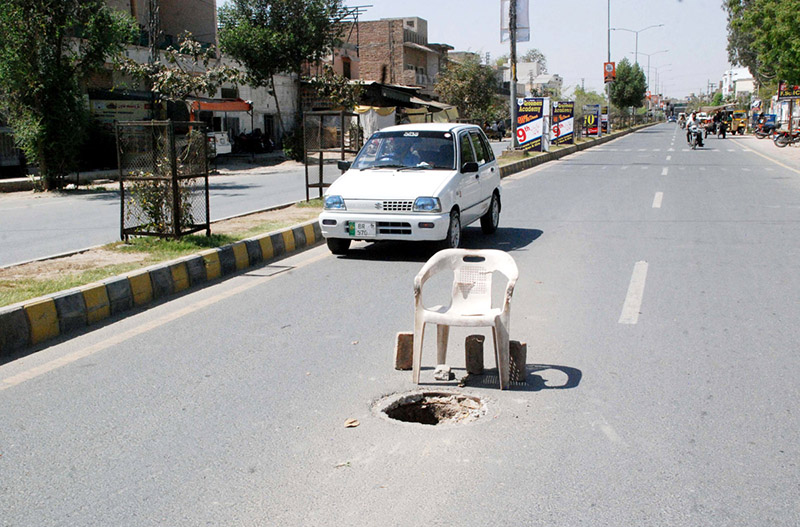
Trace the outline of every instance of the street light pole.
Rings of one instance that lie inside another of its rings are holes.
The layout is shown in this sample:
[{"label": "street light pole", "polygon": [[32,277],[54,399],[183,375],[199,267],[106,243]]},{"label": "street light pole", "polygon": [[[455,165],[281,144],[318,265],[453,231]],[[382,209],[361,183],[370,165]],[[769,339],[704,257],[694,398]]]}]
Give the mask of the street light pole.
[{"label": "street light pole", "polygon": [[669,50],[661,50],[656,52],[648,54],[646,53],[641,53],[644,55],[648,57],[647,76],[648,89],[649,91],[651,87],[650,80],[650,57],[656,54],[669,52]]},{"label": "street light pole", "polygon": [[[652,25],[639,30],[632,30],[625,28],[610,28],[610,30],[618,30],[631,32],[635,34],[635,50],[636,48],[635,57],[635,63],[638,64],[638,39],[639,33],[652,28],[663,27],[665,24],[660,24],[656,25]],[[610,20],[609,25],[610,27]]]}]

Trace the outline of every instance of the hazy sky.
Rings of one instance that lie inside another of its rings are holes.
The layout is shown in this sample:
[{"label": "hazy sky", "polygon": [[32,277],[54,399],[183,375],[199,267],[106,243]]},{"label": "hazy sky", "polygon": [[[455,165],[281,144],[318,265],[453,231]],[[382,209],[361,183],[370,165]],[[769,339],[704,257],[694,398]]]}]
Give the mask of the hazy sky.
[{"label": "hazy sky", "polygon": [[[650,53],[650,77],[654,86],[657,74],[667,96],[680,97],[708,90],[708,81],[718,83],[725,70],[729,69],[726,48],[726,16],[721,6],[723,0],[610,0],[611,27],[639,30],[658,23],[665,26],[640,31],[638,40],[639,62],[646,72]],[[547,58],[549,72],[559,74],[564,80],[565,89],[584,82],[586,89],[603,91],[602,67],[607,57],[608,0],[529,0],[531,41],[518,44],[518,53],[522,54],[530,48],[539,48]],[[428,21],[428,42],[451,44],[458,51],[489,52],[493,58],[509,53],[509,44],[500,42],[500,0],[344,0],[346,6],[369,5],[361,20],[376,20],[381,18],[417,16]],[[611,31],[611,59],[616,62],[627,56],[633,62],[636,34],[626,31]]]}]

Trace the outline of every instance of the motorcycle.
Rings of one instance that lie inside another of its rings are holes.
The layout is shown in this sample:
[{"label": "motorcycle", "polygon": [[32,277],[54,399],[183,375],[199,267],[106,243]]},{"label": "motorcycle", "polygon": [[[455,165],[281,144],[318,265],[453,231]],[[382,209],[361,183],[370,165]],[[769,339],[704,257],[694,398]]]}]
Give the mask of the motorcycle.
[{"label": "motorcycle", "polygon": [[759,139],[763,139],[772,136],[775,132],[777,128],[775,123],[759,123],[758,127],[754,131],[754,135]]},{"label": "motorcycle", "polygon": [[773,140],[774,144],[778,147],[783,148],[789,145],[795,145],[800,144],[800,131],[795,130],[790,133],[787,131],[776,131]]},{"label": "motorcycle", "polygon": [[695,124],[690,125],[689,132],[690,136],[689,143],[694,151],[698,146],[703,147],[703,137],[705,129],[700,127],[698,124],[694,123]]}]

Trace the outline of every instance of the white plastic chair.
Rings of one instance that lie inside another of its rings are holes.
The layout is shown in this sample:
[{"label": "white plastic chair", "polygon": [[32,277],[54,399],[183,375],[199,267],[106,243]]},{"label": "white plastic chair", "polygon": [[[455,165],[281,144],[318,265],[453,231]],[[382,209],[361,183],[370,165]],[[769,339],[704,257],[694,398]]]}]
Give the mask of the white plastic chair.
[{"label": "white plastic chair", "polygon": [[[518,275],[518,269],[512,257],[503,251],[489,250],[446,249],[438,252],[429,259],[415,278],[414,284],[415,304],[415,321],[413,347],[413,382],[419,384],[422,348],[426,323],[437,324],[437,364],[445,364],[450,326],[473,327],[492,327],[495,352],[500,381],[500,388],[505,389],[510,383],[509,329],[510,325],[510,302]],[[450,305],[425,308],[422,303],[422,288],[427,280],[438,273],[449,270],[453,272],[453,285]],[[497,270],[508,279],[502,307],[492,308],[492,275]]]}]

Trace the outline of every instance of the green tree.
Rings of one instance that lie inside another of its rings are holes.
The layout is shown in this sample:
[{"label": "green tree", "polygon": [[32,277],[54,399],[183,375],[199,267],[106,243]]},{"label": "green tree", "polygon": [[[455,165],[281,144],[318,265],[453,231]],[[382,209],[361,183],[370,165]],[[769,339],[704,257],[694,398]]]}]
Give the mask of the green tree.
[{"label": "green tree", "polygon": [[547,74],[547,60],[544,54],[539,50],[535,48],[532,48],[525,53],[519,58],[519,62],[531,62],[539,64],[539,74]]},{"label": "green tree", "polygon": [[479,60],[475,58],[468,58],[460,63],[450,61],[439,74],[434,88],[444,102],[458,107],[460,115],[473,119],[478,119],[482,121],[494,118],[494,112],[496,104],[497,81],[494,70],[489,67],[481,65]]},{"label": "green tree", "polygon": [[123,51],[125,43],[133,40],[138,32],[133,21],[125,14],[109,8],[104,0],[1,0],[0,5],[0,24],[3,28],[3,36],[0,40],[0,107],[14,132],[16,140],[30,161],[38,165],[44,189],[61,188],[65,175],[75,168],[79,149],[89,122],[81,81],[92,72],[102,68],[107,59]]},{"label": "green tree", "polygon": [[[274,84],[274,76],[281,72],[300,74],[304,64],[316,62],[323,58],[337,42],[344,28],[340,22],[347,12],[342,6],[342,0],[232,0],[219,10],[219,38],[221,49],[244,66],[252,85],[270,87],[277,103],[278,99]],[[277,105],[280,122],[283,127],[280,109]]]},{"label": "green tree", "polygon": [[646,78],[644,73],[638,64],[633,64],[625,57],[616,67],[616,80],[611,84],[610,95],[611,103],[625,113],[630,107],[637,108],[643,105],[645,99],[647,88]]},{"label": "green tree", "polygon": [[728,14],[728,47],[729,57],[732,63],[747,67],[756,80],[761,84],[771,80],[785,80],[795,84],[800,83],[800,18],[800,0],[725,0],[723,6]]}]

